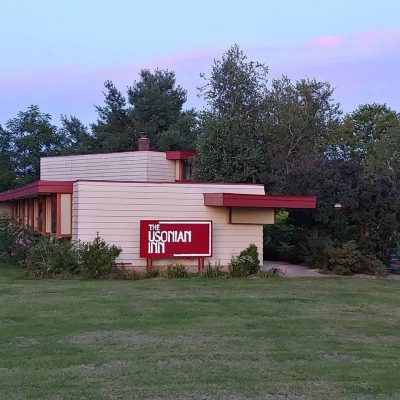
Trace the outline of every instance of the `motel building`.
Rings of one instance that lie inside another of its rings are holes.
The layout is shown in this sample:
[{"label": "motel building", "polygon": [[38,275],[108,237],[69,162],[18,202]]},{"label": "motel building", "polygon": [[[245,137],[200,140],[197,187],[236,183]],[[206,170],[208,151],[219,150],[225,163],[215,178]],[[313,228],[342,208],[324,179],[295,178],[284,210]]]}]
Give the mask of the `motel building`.
[{"label": "motel building", "polygon": [[29,227],[43,234],[83,241],[92,241],[98,233],[107,243],[119,246],[123,250],[117,262],[138,267],[154,265],[164,265],[174,258],[189,266],[203,267],[205,262],[218,262],[225,267],[233,257],[253,243],[257,246],[261,263],[263,258],[263,224],[274,224],[276,208],[316,208],[316,198],[309,196],[280,196],[266,195],[262,184],[215,183],[195,182],[190,180],[189,158],[195,156],[195,152],[179,151],[151,151],[148,137],[140,137],[137,151],[81,155],[48,157],[42,158],[40,164],[40,180],[19,188],[0,193],[0,213],[5,213],[17,219],[22,227]]}]

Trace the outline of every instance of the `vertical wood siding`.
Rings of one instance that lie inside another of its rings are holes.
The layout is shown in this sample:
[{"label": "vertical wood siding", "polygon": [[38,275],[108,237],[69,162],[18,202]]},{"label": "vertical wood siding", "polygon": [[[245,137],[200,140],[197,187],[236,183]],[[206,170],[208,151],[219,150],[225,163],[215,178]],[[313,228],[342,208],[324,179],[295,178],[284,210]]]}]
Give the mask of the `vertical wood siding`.
[{"label": "vertical wood siding", "polygon": [[[228,210],[224,207],[204,207],[203,192],[223,192],[257,194],[264,194],[263,186],[226,184],[216,185],[203,183],[199,184],[176,184],[172,183],[164,184],[151,183],[93,182],[79,181],[74,183],[73,206],[73,240],[92,241],[97,231],[109,243],[122,247],[123,251],[119,258],[120,262],[129,262],[136,266],[144,266],[147,262],[139,257],[139,223],[141,219],[208,220],[213,220],[213,257],[205,261],[216,262],[220,261],[222,265],[227,265],[232,257],[252,243],[257,245],[262,260],[263,225],[239,225],[228,224],[229,219]],[[164,265],[168,260],[156,261],[156,265]],[[198,261],[194,260],[189,263],[196,264]]]}]

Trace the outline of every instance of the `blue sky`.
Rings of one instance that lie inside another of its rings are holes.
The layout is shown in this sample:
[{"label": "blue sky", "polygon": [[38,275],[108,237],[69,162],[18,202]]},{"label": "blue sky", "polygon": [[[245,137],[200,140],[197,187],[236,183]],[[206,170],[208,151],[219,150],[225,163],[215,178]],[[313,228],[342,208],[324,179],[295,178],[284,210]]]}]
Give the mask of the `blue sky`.
[{"label": "blue sky", "polygon": [[102,87],[105,80],[112,79],[122,91],[135,80],[141,68],[167,68],[176,71],[178,82],[188,90],[188,106],[202,107],[202,102],[197,97],[196,87],[201,83],[200,72],[208,72],[213,59],[218,57],[234,43],[238,43],[250,58],[269,64],[271,78],[285,74],[294,79],[310,77],[329,81],[336,88],[335,97],[348,112],[360,104],[374,101],[383,102],[400,111],[400,0],[373,1],[345,0],[330,1],[322,0],[239,1],[215,0],[194,1],[75,0],[1,0],[0,47],[0,124],[33,104],[38,104],[43,111],[52,114],[56,123],[61,113],[78,116],[86,123],[96,120],[94,105],[102,103]]}]

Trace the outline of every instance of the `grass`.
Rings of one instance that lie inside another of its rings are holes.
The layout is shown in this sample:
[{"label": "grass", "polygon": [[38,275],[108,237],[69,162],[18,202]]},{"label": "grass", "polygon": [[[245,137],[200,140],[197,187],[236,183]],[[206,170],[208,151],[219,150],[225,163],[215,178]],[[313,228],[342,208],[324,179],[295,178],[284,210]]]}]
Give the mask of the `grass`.
[{"label": "grass", "polygon": [[19,269],[0,267],[0,399],[228,399],[400,399],[400,333],[399,282],[353,278],[301,279],[202,279],[122,281],[49,281],[25,280]]}]

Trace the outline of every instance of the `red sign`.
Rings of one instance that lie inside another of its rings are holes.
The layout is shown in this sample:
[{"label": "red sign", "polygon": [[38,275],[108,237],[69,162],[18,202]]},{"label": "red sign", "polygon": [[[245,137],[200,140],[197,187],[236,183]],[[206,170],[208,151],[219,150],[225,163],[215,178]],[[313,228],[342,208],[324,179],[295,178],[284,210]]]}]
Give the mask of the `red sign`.
[{"label": "red sign", "polygon": [[207,257],[212,255],[212,221],[198,221],[140,220],[140,258],[147,258],[189,257]]}]

